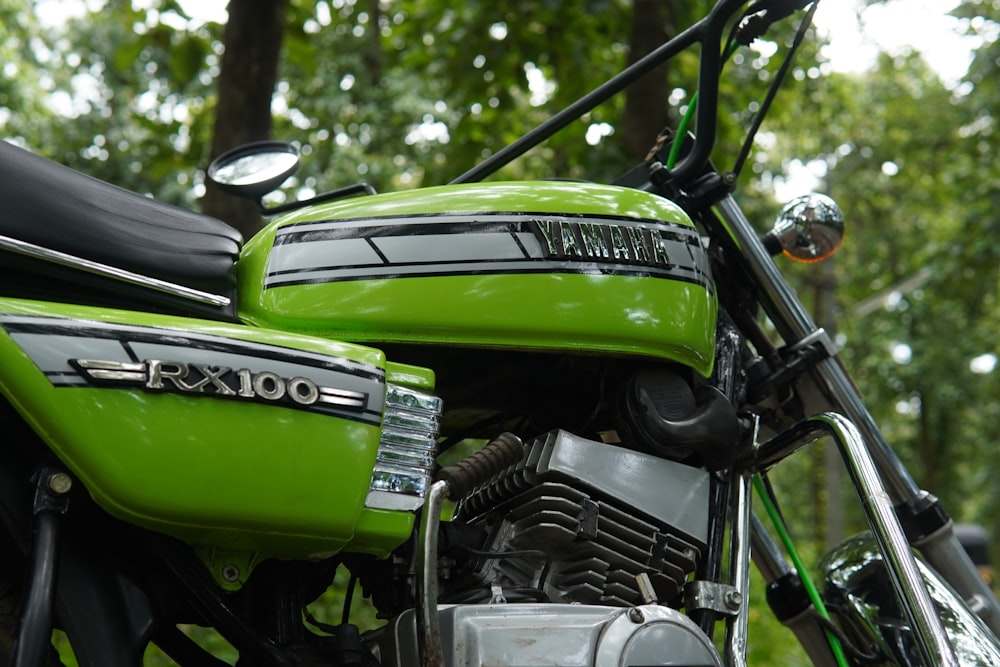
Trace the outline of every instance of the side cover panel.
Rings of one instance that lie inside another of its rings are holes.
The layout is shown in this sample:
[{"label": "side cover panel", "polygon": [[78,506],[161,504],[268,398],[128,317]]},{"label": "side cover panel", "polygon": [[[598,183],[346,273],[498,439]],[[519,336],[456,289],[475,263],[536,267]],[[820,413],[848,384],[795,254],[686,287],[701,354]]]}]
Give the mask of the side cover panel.
[{"label": "side cover panel", "polygon": [[717,305],[707,255],[695,228],[681,209],[663,198],[629,189],[578,182],[523,182],[449,186],[360,198],[309,208],[276,221],[248,243],[238,263],[241,317],[259,324],[361,342],[405,342],[654,356],[683,363],[706,375],[712,370]]},{"label": "side cover panel", "polygon": [[197,320],[0,298],[0,390],[107,511],[127,521],[203,545],[298,557],[325,556],[366,535],[381,548],[390,548],[408,536],[413,516],[364,508],[378,446],[386,383],[386,362],[381,351],[359,346]]}]

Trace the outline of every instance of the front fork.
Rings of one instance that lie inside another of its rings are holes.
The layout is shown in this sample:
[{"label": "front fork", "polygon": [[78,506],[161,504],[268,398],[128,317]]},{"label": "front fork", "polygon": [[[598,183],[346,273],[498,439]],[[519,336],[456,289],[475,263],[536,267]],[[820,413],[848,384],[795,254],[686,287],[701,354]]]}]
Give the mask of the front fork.
[{"label": "front fork", "polygon": [[909,540],[979,615],[996,635],[1000,638],[1000,603],[978,571],[954,534],[951,521],[937,502],[919,489],[882,434],[836,355],[836,350],[823,330],[817,327],[785,281],[752,226],[732,198],[727,195],[714,206],[718,219],[717,237],[728,239],[732,250],[730,259],[741,262],[747,276],[760,296],[760,303],[785,342],[792,346],[805,342],[818,343],[825,348],[826,356],[812,367],[813,377],[834,411],[842,415],[852,423],[871,458],[876,475],[885,486],[884,493],[903,515],[914,519],[903,524],[922,526],[922,530],[910,531]]}]

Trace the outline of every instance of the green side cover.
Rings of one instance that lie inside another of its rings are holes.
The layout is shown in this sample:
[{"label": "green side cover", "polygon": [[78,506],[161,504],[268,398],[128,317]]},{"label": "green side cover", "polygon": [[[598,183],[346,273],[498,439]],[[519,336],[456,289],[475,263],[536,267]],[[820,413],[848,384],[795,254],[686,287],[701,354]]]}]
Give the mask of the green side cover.
[{"label": "green side cover", "polygon": [[[0,298],[0,390],[100,504],[115,517],[207,547],[297,558],[323,557],[344,549],[385,556],[411,534],[413,514],[364,507],[379,441],[386,380],[430,385],[433,375],[411,367],[394,368],[377,349],[273,331],[174,317]],[[347,408],[318,401],[321,391],[355,398],[357,405]],[[215,381],[229,385],[237,395],[227,395]]]}]

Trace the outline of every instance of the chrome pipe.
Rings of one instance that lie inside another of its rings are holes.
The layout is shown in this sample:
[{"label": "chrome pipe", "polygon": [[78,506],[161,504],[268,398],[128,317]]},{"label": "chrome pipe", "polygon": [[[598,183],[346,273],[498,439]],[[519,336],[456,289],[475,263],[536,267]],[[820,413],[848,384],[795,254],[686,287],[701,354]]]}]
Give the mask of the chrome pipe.
[{"label": "chrome pipe", "polygon": [[437,602],[438,596],[438,531],[443,501],[449,496],[449,488],[446,481],[438,481],[431,485],[427,492],[418,531],[418,545],[416,557],[418,603],[416,610],[418,629],[417,637],[419,654],[424,667],[444,667]]},{"label": "chrome pipe", "polygon": [[0,236],[0,249],[31,258],[37,259],[102,277],[149,289],[216,307],[228,307],[232,301],[227,297],[198,290],[119,268],[40,246],[6,236]]},{"label": "chrome pipe", "polygon": [[738,595],[740,604],[738,613],[727,620],[726,628],[725,649],[726,664],[730,667],[745,667],[748,638],[749,602],[749,580],[751,541],[751,476],[747,474],[733,474],[731,481],[731,513],[732,521],[730,551],[730,584]]},{"label": "chrome pipe", "polygon": [[754,470],[761,471],[806,444],[826,435],[832,436],[840,450],[887,568],[891,582],[918,640],[928,664],[938,666],[958,666],[957,660],[917,565],[909,544],[896,516],[894,507],[859,429],[841,414],[823,413],[800,422],[757,448],[758,455]]}]

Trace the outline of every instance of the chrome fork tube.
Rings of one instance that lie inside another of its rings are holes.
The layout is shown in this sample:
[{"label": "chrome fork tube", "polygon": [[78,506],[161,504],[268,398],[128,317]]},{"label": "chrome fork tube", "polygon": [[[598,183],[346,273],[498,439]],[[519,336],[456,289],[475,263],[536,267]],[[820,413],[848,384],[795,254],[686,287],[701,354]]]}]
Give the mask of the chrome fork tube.
[{"label": "chrome fork tube", "polygon": [[[751,515],[751,551],[753,561],[767,585],[790,576],[798,578],[798,573],[787,561],[779,548],[756,515]],[[829,642],[821,626],[815,619],[815,609],[811,604],[805,609],[792,618],[779,618],[779,620],[795,634],[813,665],[817,667],[838,667]]]},{"label": "chrome fork tube", "polygon": [[[732,197],[728,196],[715,204],[715,209],[760,295],[762,304],[785,343],[794,344],[811,337],[825,338],[824,332],[818,328],[786,282],[749,222]],[[830,356],[816,364],[813,374],[818,386],[831,404],[831,409],[846,416],[859,430],[890,496],[894,503],[916,506],[921,496],[921,491],[884,437],[830,345]],[[1000,636],[1000,602],[977,571],[955,536],[949,520],[946,526],[916,544],[926,559],[978,613],[996,635]]]},{"label": "chrome fork tube", "polygon": [[731,509],[732,523],[730,549],[730,583],[740,597],[739,613],[729,618],[726,625],[725,652],[726,664],[730,667],[746,667],[746,661],[749,609],[749,584],[751,524],[751,476],[747,474],[732,474]]},{"label": "chrome fork tube", "polygon": [[943,628],[907,540],[897,519],[893,505],[859,430],[847,419],[839,414],[825,413],[807,419],[760,445],[756,450],[755,470],[762,470],[782,459],[802,446],[824,435],[832,436],[840,450],[887,568],[893,587],[900,599],[909,624],[916,634],[928,665],[940,666],[958,666],[957,660]]}]

